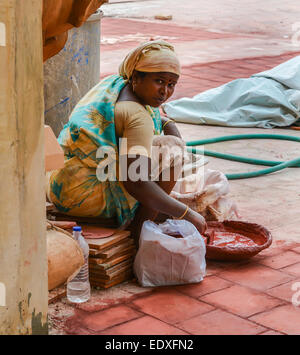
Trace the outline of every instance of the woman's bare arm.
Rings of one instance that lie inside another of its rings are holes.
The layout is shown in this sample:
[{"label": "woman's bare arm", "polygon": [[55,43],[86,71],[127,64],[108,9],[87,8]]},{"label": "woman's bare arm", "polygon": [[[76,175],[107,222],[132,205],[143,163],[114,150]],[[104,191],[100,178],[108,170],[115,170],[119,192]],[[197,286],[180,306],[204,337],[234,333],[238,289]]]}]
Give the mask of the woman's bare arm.
[{"label": "woman's bare arm", "polygon": [[[125,188],[131,196],[132,196],[144,206],[151,209],[164,214],[178,218],[182,216],[186,210],[186,205],[178,201],[167,194],[155,181],[151,181],[150,174],[148,174],[149,178],[145,181],[134,181],[130,179],[129,169],[128,172],[128,180],[123,182]],[[189,209],[188,213],[185,215],[185,219],[189,221],[194,224],[197,229],[202,233],[205,231],[206,227],[205,219],[199,214],[193,210]],[[128,158],[128,169],[130,164],[136,161],[136,159],[147,159],[149,170],[151,165],[151,160],[146,157],[139,157],[135,158]]]}]

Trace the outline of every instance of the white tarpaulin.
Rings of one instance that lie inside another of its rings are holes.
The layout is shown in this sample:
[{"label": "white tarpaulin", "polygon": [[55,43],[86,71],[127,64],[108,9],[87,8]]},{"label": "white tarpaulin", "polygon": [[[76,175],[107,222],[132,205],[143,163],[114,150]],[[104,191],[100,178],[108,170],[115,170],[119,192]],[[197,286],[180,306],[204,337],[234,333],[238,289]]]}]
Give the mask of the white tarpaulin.
[{"label": "white tarpaulin", "polygon": [[300,117],[300,55],[294,58],[277,66],[270,70],[253,75],[249,78],[235,80],[221,86],[204,92],[197,95],[192,98],[183,98],[164,104],[163,109],[168,116],[178,122],[240,127],[255,127],[268,128],[289,126],[297,121]]}]

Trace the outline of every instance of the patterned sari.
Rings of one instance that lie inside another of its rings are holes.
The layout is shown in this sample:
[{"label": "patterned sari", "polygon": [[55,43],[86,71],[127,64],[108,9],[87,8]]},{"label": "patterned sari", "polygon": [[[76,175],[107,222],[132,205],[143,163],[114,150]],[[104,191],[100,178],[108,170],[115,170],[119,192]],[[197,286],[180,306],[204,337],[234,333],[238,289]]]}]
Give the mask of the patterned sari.
[{"label": "patterned sari", "polygon": [[[120,75],[113,75],[106,78],[87,93],[79,102],[74,109],[69,120],[58,137],[58,141],[64,150],[65,158],[65,168],[53,171],[49,180],[49,197],[59,211],[72,216],[109,218],[117,217],[118,225],[124,225],[131,221],[139,204],[133,197],[128,194],[122,183],[118,179],[118,173],[115,181],[100,181],[97,177],[97,168],[106,162],[106,157],[99,158],[97,152],[99,148],[108,148],[115,152],[116,162],[116,171],[118,171],[118,137],[116,137],[114,119],[114,109],[118,97],[127,82]],[[161,134],[162,129],[159,109],[145,106],[154,121],[155,134]]]}]

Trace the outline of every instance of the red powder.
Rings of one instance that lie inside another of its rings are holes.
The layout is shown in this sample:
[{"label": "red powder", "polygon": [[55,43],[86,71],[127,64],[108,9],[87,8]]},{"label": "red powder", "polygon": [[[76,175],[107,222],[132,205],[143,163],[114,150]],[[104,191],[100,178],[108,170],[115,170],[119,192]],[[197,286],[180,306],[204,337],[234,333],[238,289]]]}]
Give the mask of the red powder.
[{"label": "red powder", "polygon": [[176,238],[183,238],[183,236],[179,233],[168,233],[169,236]]},{"label": "red powder", "polygon": [[257,244],[251,239],[243,235],[237,233],[231,232],[213,231],[210,235],[210,245],[214,246],[223,247],[227,246],[235,248],[244,247],[250,247],[257,246]]}]

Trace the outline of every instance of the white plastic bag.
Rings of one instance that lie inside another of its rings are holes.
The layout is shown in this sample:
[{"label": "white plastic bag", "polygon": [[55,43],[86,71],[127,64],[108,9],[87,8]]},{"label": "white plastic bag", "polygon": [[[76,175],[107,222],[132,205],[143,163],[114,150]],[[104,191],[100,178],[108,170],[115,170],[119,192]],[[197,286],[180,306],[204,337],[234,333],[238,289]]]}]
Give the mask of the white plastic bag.
[{"label": "white plastic bag", "polygon": [[201,171],[178,180],[170,196],[187,205],[192,209],[201,214],[207,220],[213,220],[222,222],[225,220],[235,220],[240,217],[238,213],[236,204],[228,198],[229,188],[229,182],[225,175],[219,171],[208,169],[204,169],[201,173]]},{"label": "white plastic bag", "polygon": [[[206,248],[204,240],[193,224],[184,220],[173,220],[169,219],[165,223],[158,225],[153,222],[149,221],[144,222],[141,233],[140,240],[140,245],[134,263],[134,271],[139,283],[143,286],[152,286],[175,285],[202,282],[206,269],[206,263],[205,258]],[[167,234],[181,234],[184,238],[176,238]]]}]

